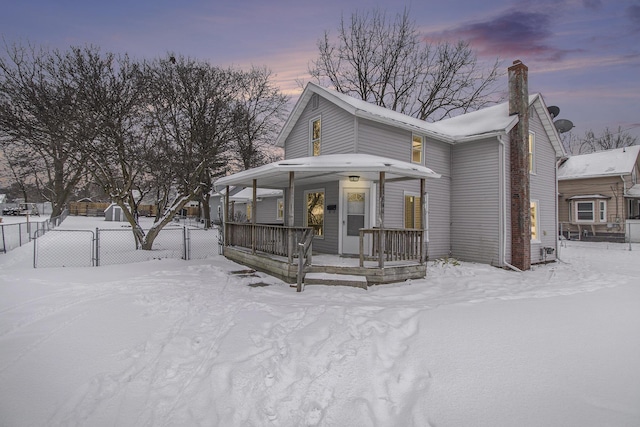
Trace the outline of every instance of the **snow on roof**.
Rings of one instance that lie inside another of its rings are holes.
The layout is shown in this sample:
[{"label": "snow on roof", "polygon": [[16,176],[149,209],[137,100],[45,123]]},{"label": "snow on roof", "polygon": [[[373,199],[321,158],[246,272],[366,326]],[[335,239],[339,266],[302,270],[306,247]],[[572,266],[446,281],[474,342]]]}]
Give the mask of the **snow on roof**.
[{"label": "snow on roof", "polygon": [[[248,187],[229,197],[229,199],[233,201],[243,201],[252,200],[253,196],[253,187]],[[282,190],[278,190],[261,188],[256,188],[256,197],[261,198],[282,196],[283,192]]]},{"label": "snow on roof", "polygon": [[[333,90],[325,88],[313,83],[308,83],[277,139],[275,145],[282,146],[312,95],[316,93],[356,116],[418,132],[449,142],[460,142],[494,134],[508,132],[518,122],[518,115],[509,115],[507,102],[433,123],[418,119]],[[538,94],[531,94],[529,98],[529,104],[533,105],[538,100],[543,104],[542,97]],[[546,111],[546,108],[539,109]]]},{"label": "snow on roof", "polygon": [[624,196],[627,197],[636,198],[640,198],[640,184],[636,184],[629,188]]},{"label": "snow on roof", "polygon": [[630,174],[635,166],[640,150],[640,146],[627,147],[574,156],[569,157],[558,169],[558,180],[589,178]]},{"label": "snow on roof", "polygon": [[215,182],[215,187],[219,188],[226,185],[242,185],[251,187],[255,178],[260,188],[287,188],[289,180],[289,172],[294,172],[296,182],[314,183],[323,182],[330,180],[329,176],[346,178],[352,175],[356,175],[363,179],[375,181],[379,179],[379,172],[385,172],[387,180],[415,179],[424,178],[437,178],[441,176],[427,167],[398,160],[366,154],[336,154],[283,160],[240,172],[220,179]]}]

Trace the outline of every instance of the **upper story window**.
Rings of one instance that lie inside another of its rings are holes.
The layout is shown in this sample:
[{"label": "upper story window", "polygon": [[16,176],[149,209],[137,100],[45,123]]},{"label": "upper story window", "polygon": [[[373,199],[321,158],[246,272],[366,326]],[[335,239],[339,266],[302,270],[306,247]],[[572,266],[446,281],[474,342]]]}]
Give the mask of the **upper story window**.
[{"label": "upper story window", "polygon": [[533,132],[529,132],[528,150],[529,152],[529,172],[531,173],[535,173],[535,159],[534,155],[535,151],[535,135]]},{"label": "upper story window", "polygon": [[321,121],[320,117],[310,120],[310,150],[312,156],[319,156],[321,153]]},{"label": "upper story window", "polygon": [[424,147],[424,140],[422,136],[417,135],[413,135],[412,140],[412,144],[411,161],[414,163],[422,163]]}]

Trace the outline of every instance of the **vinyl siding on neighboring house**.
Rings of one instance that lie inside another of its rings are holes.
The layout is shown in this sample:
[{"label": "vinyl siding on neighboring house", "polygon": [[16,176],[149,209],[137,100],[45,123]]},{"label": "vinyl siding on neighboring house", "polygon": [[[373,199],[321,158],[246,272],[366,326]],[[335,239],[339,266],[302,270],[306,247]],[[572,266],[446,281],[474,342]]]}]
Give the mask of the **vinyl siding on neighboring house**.
[{"label": "vinyl siding on neighboring house", "polygon": [[[624,217],[626,219],[626,200],[623,196],[624,188],[625,184],[620,176],[610,176],[594,178],[562,180],[558,182],[559,202],[559,222],[562,226],[564,233],[568,230],[577,231],[577,227],[572,227],[571,224],[575,223],[575,213],[570,213],[571,202],[566,200],[574,196],[587,195],[603,195],[611,198],[606,200],[607,217],[604,223],[599,223],[598,207],[596,207],[596,214],[595,218],[596,232],[623,232]],[[628,189],[631,184],[630,176],[624,177]],[[607,224],[614,225],[608,229]],[[592,223],[584,223],[586,226]]]},{"label": "vinyl siding on neighboring house", "polygon": [[312,102],[308,103],[285,142],[285,158],[290,159],[310,156],[310,145],[309,122],[317,117],[321,117],[321,155],[347,153],[355,153],[355,136],[353,115],[320,97],[318,107],[314,110]]},{"label": "vinyl siding on neighboring house", "polygon": [[[532,242],[531,249],[531,263],[553,260],[556,259],[557,245],[557,224],[556,211],[557,201],[556,192],[550,189],[555,189],[556,175],[556,156],[555,151],[543,127],[540,119],[535,110],[531,108],[529,130],[535,134],[534,153],[534,171],[530,176],[530,200],[538,200],[539,232],[539,242]],[[545,247],[554,248],[554,254],[541,255],[540,249]]]},{"label": "vinyl siding on neighboring house", "polygon": [[466,261],[480,262],[495,265],[500,265],[499,246],[501,233],[499,223],[500,208],[499,193],[499,144],[496,139],[455,145],[452,149],[452,178],[451,229],[452,255]]}]

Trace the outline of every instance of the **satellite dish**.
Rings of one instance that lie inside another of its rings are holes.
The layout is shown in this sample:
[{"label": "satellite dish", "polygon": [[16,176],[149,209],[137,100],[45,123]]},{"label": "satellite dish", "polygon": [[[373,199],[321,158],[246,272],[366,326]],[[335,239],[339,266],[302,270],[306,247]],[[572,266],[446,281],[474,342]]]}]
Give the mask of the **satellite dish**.
[{"label": "satellite dish", "polygon": [[556,128],[559,133],[564,133],[569,131],[574,127],[573,123],[569,120],[564,119],[560,119],[556,121],[555,120],[554,124]]},{"label": "satellite dish", "polygon": [[555,106],[549,106],[548,109],[549,114],[550,114],[552,119],[558,116],[560,112],[560,111],[559,107]]}]

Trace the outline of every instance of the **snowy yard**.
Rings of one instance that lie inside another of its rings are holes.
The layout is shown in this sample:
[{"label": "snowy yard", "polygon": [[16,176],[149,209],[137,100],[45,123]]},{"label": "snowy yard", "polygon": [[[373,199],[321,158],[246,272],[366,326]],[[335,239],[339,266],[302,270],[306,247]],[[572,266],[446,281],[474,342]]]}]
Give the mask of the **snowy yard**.
[{"label": "snowy yard", "polygon": [[187,261],[168,259],[105,267],[31,268],[32,246],[28,245],[0,255],[0,426],[305,426],[640,426],[640,244],[628,251],[628,245],[570,242],[560,252],[563,262],[541,266],[520,274],[483,265],[429,263],[427,279],[365,289],[309,285],[302,294],[270,276],[243,277],[232,272],[245,268],[219,256],[206,260]]}]

